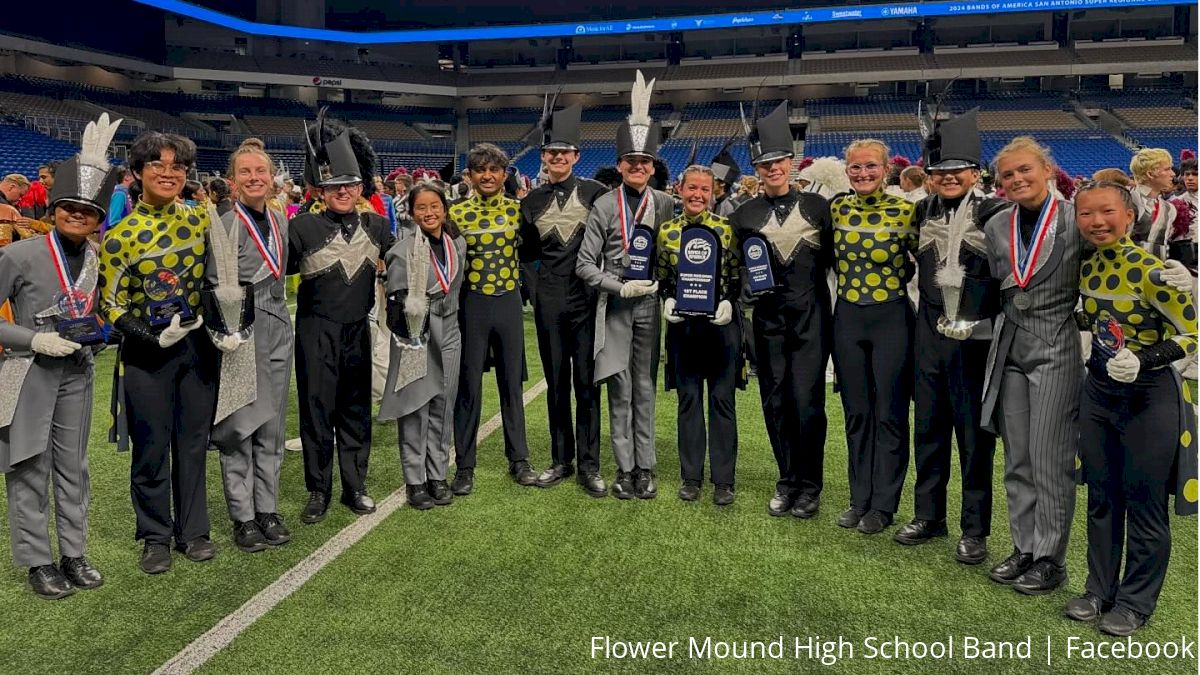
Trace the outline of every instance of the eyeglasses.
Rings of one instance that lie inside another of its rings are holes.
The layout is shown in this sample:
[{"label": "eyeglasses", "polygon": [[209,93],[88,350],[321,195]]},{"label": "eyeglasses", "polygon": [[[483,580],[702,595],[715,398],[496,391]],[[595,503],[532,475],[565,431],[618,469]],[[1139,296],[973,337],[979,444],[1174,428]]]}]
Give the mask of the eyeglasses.
[{"label": "eyeglasses", "polygon": [[353,191],[358,188],[362,187],[362,183],[354,183],[350,184],[323,186],[322,189],[326,194],[337,194],[343,191],[348,193]]},{"label": "eyeglasses", "polygon": [[859,175],[864,173],[869,174],[879,173],[883,170],[884,166],[878,163],[870,163],[866,164],[853,164],[847,165],[846,170],[849,175]]},{"label": "eyeglasses", "polygon": [[186,174],[189,166],[185,164],[176,162],[168,165],[158,159],[150,162],[145,163],[144,167],[155,173],[160,174],[169,174],[182,175]]}]

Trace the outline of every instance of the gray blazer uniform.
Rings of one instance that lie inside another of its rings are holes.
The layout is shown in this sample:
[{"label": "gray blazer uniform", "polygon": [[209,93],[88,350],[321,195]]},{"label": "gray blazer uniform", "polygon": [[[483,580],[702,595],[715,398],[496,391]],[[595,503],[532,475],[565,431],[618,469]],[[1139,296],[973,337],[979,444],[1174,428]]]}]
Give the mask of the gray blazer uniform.
[{"label": "gray blazer uniform", "polygon": [[[617,207],[616,190],[598,197],[588,217],[576,265],[576,274],[587,284],[602,291],[598,297],[595,349],[595,382],[600,382],[628,368],[632,338],[632,307],[644,298],[621,299],[620,292],[622,285],[623,257],[625,253]],[[648,188],[652,193],[653,208],[647,208],[641,223],[657,233],[657,226],[673,218],[673,201],[667,193]]]},{"label": "gray blazer uniform", "polygon": [[1074,208],[1069,202],[1060,200],[1053,232],[1045,240],[1030,281],[1024,290],[1016,284],[1011,261],[1011,219],[1015,205],[997,212],[984,224],[991,272],[1002,282],[1003,310],[996,323],[987,364],[982,417],[986,430],[1000,432],[1005,444],[1005,477],[1011,532],[1016,549],[1033,555],[1034,559],[1049,558],[1061,565],[1064,561],[1075,497],[1074,468],[1077,444],[1077,416],[1083,372],[1080,342],[1073,315],[1079,295],[1080,265],[1086,246],[1074,223]]}]

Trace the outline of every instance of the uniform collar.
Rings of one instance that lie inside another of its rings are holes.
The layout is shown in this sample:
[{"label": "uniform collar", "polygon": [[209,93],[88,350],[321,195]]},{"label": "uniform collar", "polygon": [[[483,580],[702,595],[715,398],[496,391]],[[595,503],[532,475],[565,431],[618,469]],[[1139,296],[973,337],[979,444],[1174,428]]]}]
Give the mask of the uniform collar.
[{"label": "uniform collar", "polygon": [[502,191],[489,198],[485,198],[477,192],[473,192],[471,198],[475,204],[479,205],[486,208],[493,208],[501,206],[506,198],[505,193]]},{"label": "uniform collar", "polygon": [[864,195],[852,191],[852,200],[859,205],[871,207],[877,206],[883,202],[888,196],[885,191],[882,184],[878,189],[871,193]]},{"label": "uniform collar", "polygon": [[706,209],[699,214],[694,216],[690,216],[686,214],[682,214],[681,217],[685,224],[694,224],[708,222],[710,211]]},{"label": "uniform collar", "polygon": [[1115,259],[1125,248],[1134,246],[1127,232],[1125,236],[1109,244],[1097,248],[1098,253],[1108,260]]},{"label": "uniform collar", "polygon": [[139,199],[135,206],[134,211],[146,217],[163,219],[169,216],[173,216],[177,211],[177,203],[173,201],[164,206],[153,206]]}]

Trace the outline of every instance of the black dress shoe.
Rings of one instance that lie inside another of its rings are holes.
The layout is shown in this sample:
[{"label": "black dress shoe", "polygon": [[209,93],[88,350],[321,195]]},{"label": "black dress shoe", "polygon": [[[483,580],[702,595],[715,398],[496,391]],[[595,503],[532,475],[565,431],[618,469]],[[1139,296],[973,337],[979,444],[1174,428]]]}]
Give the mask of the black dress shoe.
[{"label": "black dress shoe", "polygon": [[1081,596],[1071,600],[1065,605],[1064,615],[1073,620],[1083,622],[1090,622],[1100,617],[1106,608],[1104,603],[1100,597],[1090,592],[1086,592]]},{"label": "black dress shoe", "polygon": [[633,479],[631,473],[618,470],[617,475],[612,487],[613,495],[619,499],[625,500],[635,498]]},{"label": "black dress shoe", "polygon": [[717,484],[714,489],[713,496],[713,503],[718,506],[727,506],[732,504],[735,500],[735,493],[733,485],[729,484]]},{"label": "black dress shoe", "polygon": [[517,484],[527,487],[537,485],[538,475],[532,468],[529,462],[524,460],[511,462],[509,466],[509,474]]},{"label": "black dress shoe", "polygon": [[453,500],[453,494],[447,482],[443,480],[431,480],[426,483],[426,488],[435,505],[439,506],[443,506],[451,504]]},{"label": "black dress shoe", "polygon": [[1023,574],[1014,581],[1013,586],[1014,590],[1027,595],[1041,595],[1049,593],[1064,585],[1069,578],[1065,566],[1059,565],[1048,559],[1042,559],[1037,561]]},{"label": "black dress shoe", "polygon": [[46,599],[61,599],[74,593],[76,589],[69,579],[53,564],[30,567],[28,580],[31,590],[40,597]]},{"label": "black dress shoe", "polygon": [[892,514],[873,509],[867,512],[860,520],[857,526],[858,532],[868,535],[877,534],[881,532],[893,523],[893,518]]},{"label": "black dress shoe", "polygon": [[657,495],[657,487],[654,472],[649,469],[635,469],[634,476],[634,494],[640,499],[654,499]]},{"label": "black dress shoe", "polygon": [[408,484],[406,487],[406,495],[408,504],[413,508],[420,510],[425,510],[432,509],[435,505],[434,501],[424,484]]},{"label": "black dress shoe", "polygon": [[291,534],[277,513],[256,513],[256,520],[269,546],[279,546],[288,543],[291,538]]},{"label": "black dress shoe", "polygon": [[171,553],[169,547],[163,544],[156,544],[146,542],[143,551],[139,564],[143,572],[153,575],[167,572],[171,569],[172,563]]},{"label": "black dress shoe", "polygon": [[557,485],[562,482],[565,478],[569,477],[575,473],[572,465],[554,464],[545,470],[537,477],[536,481],[537,487],[549,488]]},{"label": "black dress shoe", "polygon": [[84,557],[64,557],[60,559],[59,567],[64,576],[76,587],[86,589],[92,589],[100,587],[103,583],[103,577],[95,567]]},{"label": "black dress shoe", "polygon": [[306,524],[314,524],[323,521],[327,514],[329,499],[325,493],[318,491],[312,491],[301,513],[301,521]]},{"label": "black dress shoe", "polygon": [[233,537],[236,546],[242,551],[248,553],[253,553],[260,552],[267,549],[269,545],[260,527],[256,521],[251,520],[235,524]]},{"label": "black dress shoe", "polygon": [[580,472],[577,476],[577,482],[585,491],[589,495],[596,498],[602,498],[607,496],[607,487],[604,481],[598,472],[594,471],[588,471],[586,472]]},{"label": "black dress shoe", "polygon": [[700,493],[701,485],[699,481],[684,481],[678,493],[679,499],[683,501],[696,501],[698,498]]},{"label": "black dress shoe", "polygon": [[176,548],[184,553],[185,557],[192,562],[202,562],[210,560],[215,557],[217,549],[215,545],[207,536],[202,536],[181,544],[177,544]]},{"label": "black dress shoe", "polygon": [[894,537],[895,542],[905,545],[918,545],[927,542],[936,537],[947,536],[946,522],[920,519],[915,519],[909,523],[899,528]]},{"label": "black dress shoe", "polygon": [[341,501],[345,505],[354,513],[358,515],[366,515],[375,512],[376,506],[374,501],[365,490],[343,494]]},{"label": "black dress shoe", "polygon": [[1109,635],[1123,637],[1132,635],[1145,625],[1148,617],[1121,605],[1116,605],[1113,609],[1102,616],[1098,625],[1100,631]]},{"label": "black dress shoe", "polygon": [[790,511],[792,516],[803,519],[810,519],[816,516],[819,511],[820,502],[818,497],[802,494],[795,501]]},{"label": "black dress shoe", "polygon": [[994,581],[1001,584],[1010,585],[1033,565],[1032,554],[1022,553],[1014,549],[1013,553],[1003,561],[992,568],[988,576]]},{"label": "black dress shoe", "polygon": [[844,528],[856,528],[867,510],[852,506],[838,516],[837,525]]},{"label": "black dress shoe", "polygon": [[451,489],[454,495],[459,496],[464,496],[469,495],[473,492],[474,486],[474,468],[458,468],[456,472],[455,476],[451,484]]},{"label": "black dress shoe", "polygon": [[982,563],[986,558],[988,554],[987,541],[986,537],[978,536],[968,536],[964,535],[960,539],[956,547],[955,557],[961,563],[968,565],[974,565]]},{"label": "black dress shoe", "polygon": [[775,517],[787,516],[795,502],[795,494],[786,490],[777,489],[772,498],[769,500],[767,510],[769,515]]}]

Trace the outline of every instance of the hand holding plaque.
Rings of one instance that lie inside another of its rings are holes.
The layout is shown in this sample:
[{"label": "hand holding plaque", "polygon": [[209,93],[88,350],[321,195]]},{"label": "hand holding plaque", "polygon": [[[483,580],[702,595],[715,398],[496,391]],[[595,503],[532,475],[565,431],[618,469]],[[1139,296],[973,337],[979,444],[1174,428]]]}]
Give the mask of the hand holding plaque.
[{"label": "hand holding plaque", "polygon": [[181,293],[179,278],[175,273],[165,268],[158,268],[145,278],[143,284],[145,293],[149,300],[146,310],[147,323],[153,328],[162,328],[170,324],[175,316],[180,316],[180,322],[193,320],[194,315],[190,307]]},{"label": "hand holding plaque", "polygon": [[715,315],[719,300],[719,289],[721,254],[720,239],[714,230],[702,224],[686,226],[681,232],[678,264],[676,270],[677,275],[675,313],[681,316],[697,316],[710,318]]}]

